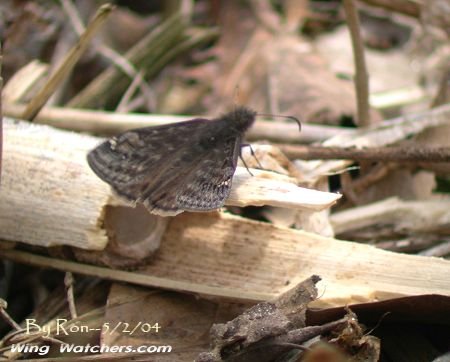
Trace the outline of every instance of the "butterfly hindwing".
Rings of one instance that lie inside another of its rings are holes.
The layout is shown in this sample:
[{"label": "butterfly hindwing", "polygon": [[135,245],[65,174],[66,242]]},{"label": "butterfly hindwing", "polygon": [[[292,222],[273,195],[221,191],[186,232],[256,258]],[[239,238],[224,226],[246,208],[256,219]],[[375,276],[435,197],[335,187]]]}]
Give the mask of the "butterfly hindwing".
[{"label": "butterfly hindwing", "polygon": [[142,202],[153,212],[164,215],[173,215],[184,210],[191,211],[206,211],[216,209],[222,207],[231,190],[232,178],[235,171],[240,150],[240,137],[233,137],[216,144],[214,148],[206,155],[199,154],[192,160],[191,167],[183,167],[183,171],[177,177],[173,177],[170,181],[162,185],[157,189],[150,190],[144,193],[146,197]]}]

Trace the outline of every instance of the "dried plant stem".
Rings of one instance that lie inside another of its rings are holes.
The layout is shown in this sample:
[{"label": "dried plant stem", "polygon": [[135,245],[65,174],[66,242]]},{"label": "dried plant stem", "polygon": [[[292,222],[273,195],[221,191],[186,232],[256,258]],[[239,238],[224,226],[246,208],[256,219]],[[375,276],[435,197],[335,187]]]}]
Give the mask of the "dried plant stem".
[{"label": "dried plant stem", "polygon": [[260,23],[263,27],[272,33],[276,33],[278,29],[280,29],[281,25],[281,21],[280,17],[277,13],[273,8],[271,3],[266,0],[260,1],[262,0],[250,0],[249,3],[253,10],[255,17]]},{"label": "dried plant stem", "polygon": [[274,298],[272,294],[254,292],[242,293],[242,291],[220,287],[207,286],[196,283],[185,282],[179,281],[131,272],[106,268],[84,264],[76,262],[52,258],[21,251],[0,249],[0,255],[9,260],[20,263],[42,267],[47,267],[79,274],[110,280],[126,282],[139,285],[169,289],[178,291],[211,295],[239,300],[258,301]]},{"label": "dried plant stem", "polygon": [[0,299],[0,316],[10,325],[17,331],[21,330],[22,329],[11,317],[6,311],[7,305],[6,301],[5,301],[2,299]]},{"label": "dried plant stem", "polygon": [[373,167],[367,172],[356,179],[352,181],[352,186],[351,184],[352,190],[356,193],[360,193],[362,192],[372,185],[378,182],[384,178],[393,170],[398,169],[398,165],[395,163],[379,163]]},{"label": "dried plant stem", "polygon": [[449,241],[448,239],[443,242],[439,244],[422,251],[418,254],[426,256],[442,257],[450,255],[450,239]]},{"label": "dried plant stem", "polygon": [[370,125],[369,104],[369,79],[365,61],[364,49],[360,33],[360,24],[358,14],[353,0],[344,0],[343,2],[347,20],[347,22],[350,32],[352,41],[355,66],[355,85],[357,101],[357,115],[358,117],[357,122],[358,126],[363,127]]},{"label": "dried plant stem", "polygon": [[79,37],[84,31],[84,25],[82,20],[75,6],[71,0],[59,0],[62,6],[63,11],[66,13],[67,17],[75,31]]},{"label": "dried plant stem", "polygon": [[355,192],[352,187],[352,182],[350,174],[347,172],[340,174],[340,177],[342,192],[345,196],[348,201],[353,205],[358,205],[358,198]]},{"label": "dried plant stem", "polygon": [[[111,61],[113,64],[130,78],[136,80],[136,85],[144,95],[149,93],[149,87],[143,78],[141,73],[124,57],[111,48],[102,44],[97,47],[97,51],[105,58]],[[75,32],[76,32],[79,37],[85,30],[83,22],[75,6],[71,0],[60,0],[63,9],[66,13],[69,20]]]},{"label": "dried plant stem", "polygon": [[90,41],[104,22],[114,7],[110,4],[106,4],[101,6],[88,26],[86,30],[75,45],[67,55],[60,67],[55,71],[42,89],[29,103],[22,117],[23,119],[32,120],[37,114],[51,96],[62,81],[66,78],[88,46]]},{"label": "dried plant stem", "polygon": [[323,159],[344,159],[358,161],[402,162],[450,162],[450,147],[424,147],[418,146],[396,147],[377,147],[373,148],[359,149],[352,147],[347,148],[335,147],[305,146],[283,144],[278,146],[289,158],[294,159],[312,160]]},{"label": "dried plant stem", "polygon": [[3,55],[2,49],[2,45],[0,42],[0,182],[1,184],[2,164],[2,159],[3,139],[3,115],[2,102],[3,96],[2,98],[3,92],[3,78],[1,77],[2,71],[2,64],[3,58],[2,53]]},{"label": "dried plant stem", "polygon": [[394,12],[406,15],[417,18],[421,17],[420,16],[420,10],[421,2],[416,0],[359,0],[369,5],[378,7]]},{"label": "dried plant stem", "polygon": [[176,57],[190,49],[194,48],[204,43],[206,43],[219,36],[220,34],[218,28],[207,29],[195,28],[191,28],[186,33],[187,36],[178,43],[171,48],[151,65],[146,72],[147,76],[152,76],[161,69],[169,62]]},{"label": "dried plant stem", "polygon": [[361,230],[366,230],[369,228],[379,228],[381,224],[387,230],[391,230],[392,234],[401,232],[403,234],[417,234],[434,233],[444,235],[448,235],[450,229],[448,220],[450,201],[446,200],[434,200],[406,201],[402,200],[397,197],[392,197],[383,200],[334,213],[329,218],[337,235],[347,234]]},{"label": "dried plant stem", "polygon": [[74,290],[73,286],[74,282],[73,274],[70,272],[66,272],[65,276],[64,281],[65,286],[67,295],[67,299],[69,307],[71,318],[74,319],[78,316],[75,304],[74,295]]},{"label": "dried plant stem", "polygon": [[[180,13],[175,13],[152,31],[127,52],[124,57],[137,68],[151,68],[153,63],[157,62],[161,57],[179,41],[181,36],[187,25],[187,23]],[[93,81],[67,104],[71,107],[91,107],[99,103],[103,103],[110,97],[120,95],[123,90],[127,87],[128,78],[125,78],[120,70],[115,67],[111,66],[96,77]]]},{"label": "dried plant stem", "polygon": [[[38,123],[45,124],[64,129],[83,132],[90,132],[98,134],[107,135],[116,134],[134,128],[159,125],[169,123],[179,122],[194,118],[194,116],[188,116],[153,114],[122,113],[105,111],[55,107],[45,107],[38,115],[36,119]],[[272,140],[280,142],[310,142],[323,141],[333,136],[347,134],[354,134],[355,129],[345,129],[338,127],[307,124],[302,126],[302,132],[298,133],[298,126],[293,123],[263,121],[258,119],[247,135],[249,140],[260,139]],[[4,111],[5,115],[13,118],[20,119],[25,105],[8,102],[4,104]]]},{"label": "dried plant stem", "polygon": [[431,107],[432,108],[448,103],[450,100],[450,67],[444,71],[442,75],[438,89],[437,93],[434,98],[432,102]]},{"label": "dried plant stem", "polygon": [[[350,135],[342,135],[334,137],[324,142],[323,145],[335,147],[378,147],[395,144],[417,134],[425,129],[449,124],[450,105],[448,104],[422,112],[403,116],[398,118],[383,122],[375,127],[371,127],[357,130],[356,132]],[[315,170],[319,171],[321,175],[341,170],[348,166],[353,161],[343,160],[325,160],[320,162],[315,161],[313,165]]]},{"label": "dried plant stem", "polygon": [[437,243],[441,239],[439,235],[428,234],[417,234],[403,239],[395,240],[388,240],[382,241],[375,243],[376,247],[383,249],[397,252],[410,253],[416,253],[427,248],[429,248]]},{"label": "dried plant stem", "polygon": [[126,109],[131,99],[135,93],[138,87],[140,88],[143,95],[146,95],[146,99],[151,97],[148,97],[149,93],[147,89],[142,88],[141,85],[144,81],[143,72],[141,71],[136,74],[128,88],[123,95],[116,108],[117,112],[126,112]]}]

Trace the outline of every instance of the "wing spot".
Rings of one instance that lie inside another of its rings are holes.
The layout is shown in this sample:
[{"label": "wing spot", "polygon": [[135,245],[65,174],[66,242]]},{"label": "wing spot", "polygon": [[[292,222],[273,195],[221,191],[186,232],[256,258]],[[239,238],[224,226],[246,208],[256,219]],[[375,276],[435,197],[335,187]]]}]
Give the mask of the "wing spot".
[{"label": "wing spot", "polygon": [[218,186],[218,187],[229,186],[230,182],[230,180],[228,179],[226,180],[225,180],[219,183]]},{"label": "wing spot", "polygon": [[109,142],[111,150],[115,150],[117,145],[117,138],[115,137],[111,139],[110,138]]}]

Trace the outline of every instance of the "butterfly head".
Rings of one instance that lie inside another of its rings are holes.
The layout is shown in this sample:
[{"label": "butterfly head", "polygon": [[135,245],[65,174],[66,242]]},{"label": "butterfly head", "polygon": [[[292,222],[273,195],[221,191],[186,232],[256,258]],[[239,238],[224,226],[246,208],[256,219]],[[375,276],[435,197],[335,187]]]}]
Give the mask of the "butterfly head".
[{"label": "butterfly head", "polygon": [[232,111],[222,116],[223,119],[227,119],[231,126],[240,132],[244,132],[253,124],[255,120],[256,112],[248,108],[244,107],[237,107]]}]

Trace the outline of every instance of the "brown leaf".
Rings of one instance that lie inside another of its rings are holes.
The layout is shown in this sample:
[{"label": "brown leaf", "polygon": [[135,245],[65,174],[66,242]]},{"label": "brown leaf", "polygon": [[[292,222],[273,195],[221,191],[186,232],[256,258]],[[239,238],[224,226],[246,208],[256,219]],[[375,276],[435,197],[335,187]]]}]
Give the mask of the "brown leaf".
[{"label": "brown leaf", "polygon": [[[290,339],[298,339],[299,332],[289,336],[289,332],[297,330],[304,327],[305,311],[308,303],[315,299],[317,292],[315,285],[321,278],[312,276],[272,302],[262,302],[252,307],[231,321],[224,324],[215,324],[211,329],[211,351],[200,354],[197,361],[220,361],[224,360],[237,361],[258,361],[262,355],[276,355],[286,350],[286,346],[283,345],[284,341],[279,341],[275,338],[283,335]],[[304,339],[305,334],[300,333]]]}]

